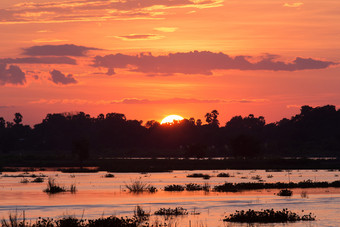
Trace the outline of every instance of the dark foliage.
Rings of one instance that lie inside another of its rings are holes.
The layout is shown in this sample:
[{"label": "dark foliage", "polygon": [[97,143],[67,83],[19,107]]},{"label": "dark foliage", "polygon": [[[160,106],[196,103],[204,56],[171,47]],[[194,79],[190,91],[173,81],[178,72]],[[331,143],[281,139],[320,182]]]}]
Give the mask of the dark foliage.
[{"label": "dark foliage", "polygon": [[224,219],[222,220],[228,222],[232,222],[259,223],[275,223],[286,222],[307,221],[314,221],[315,217],[310,213],[306,215],[301,216],[294,212],[284,209],[281,211],[275,211],[272,209],[263,210],[259,211],[255,211],[250,209],[247,211],[242,210],[240,211],[236,211],[236,213],[230,215]]},{"label": "dark foliage", "polygon": [[277,195],[280,196],[288,196],[286,197],[292,196],[293,192],[291,190],[287,189],[282,189],[282,191],[281,189]]},{"label": "dark foliage", "polygon": [[177,207],[173,209],[171,208],[165,209],[167,208],[161,208],[157,211],[154,212],[154,215],[160,215],[171,216],[169,215],[175,216],[184,215],[188,215],[188,211],[182,207]]},{"label": "dark foliage", "polygon": [[[319,107],[302,106],[299,114],[287,119],[283,119],[275,123],[266,124],[264,117],[256,117],[251,114],[245,117],[235,116],[223,126],[220,127],[218,111],[214,110],[205,115],[206,124],[192,118],[183,120],[171,125],[161,125],[155,121],[149,121],[143,126],[142,121],[126,119],[125,114],[117,113],[100,114],[96,118],[82,112],[76,113],[62,113],[48,114],[42,122],[31,127],[23,124],[24,117],[19,113],[15,113],[13,122],[6,122],[4,118],[0,117],[0,151],[2,155],[10,156],[11,152],[20,152],[21,156],[10,159],[16,162],[20,162],[27,165],[39,159],[43,162],[57,157],[65,162],[71,158],[81,166],[90,160],[106,157],[182,157],[193,158],[232,156],[239,158],[248,157],[254,158],[263,157],[297,156],[310,157],[320,156],[327,157],[340,157],[340,110],[336,110],[335,106],[330,105]],[[32,150],[37,153],[30,156]]]},{"label": "dark foliage", "polygon": [[215,186],[214,189],[215,191],[224,192],[234,192],[244,190],[250,190],[267,189],[298,188],[319,188],[336,187],[340,187],[340,181],[326,182],[313,182],[309,180],[308,181],[304,181],[296,183],[291,182],[289,183],[283,183],[281,182],[273,183],[223,183],[225,184]]}]

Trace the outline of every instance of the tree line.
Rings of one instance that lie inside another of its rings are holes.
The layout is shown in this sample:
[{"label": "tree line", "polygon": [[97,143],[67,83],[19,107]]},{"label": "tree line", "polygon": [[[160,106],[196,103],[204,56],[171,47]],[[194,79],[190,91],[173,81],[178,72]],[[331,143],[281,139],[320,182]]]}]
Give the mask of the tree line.
[{"label": "tree line", "polygon": [[248,157],[271,157],[294,156],[304,157],[319,156],[340,156],[340,110],[336,110],[335,106],[329,105],[314,108],[306,105],[301,107],[300,113],[289,119],[285,118],[275,123],[266,124],[264,117],[251,114],[245,117],[239,116],[232,117],[225,125],[221,125],[218,118],[219,114],[217,110],[213,110],[205,115],[205,124],[202,120],[191,118],[169,124],[161,124],[154,120],[144,123],[137,120],[128,120],[123,113],[114,113],[100,114],[95,118],[83,112],[75,113],[59,113],[49,114],[38,124],[33,127],[22,124],[23,115],[16,113],[12,122],[7,122],[0,116],[0,152],[7,153],[14,151],[38,151],[42,153],[48,151],[61,152],[71,152],[78,156],[80,160],[87,159],[89,155],[124,157],[218,157],[225,156]]}]

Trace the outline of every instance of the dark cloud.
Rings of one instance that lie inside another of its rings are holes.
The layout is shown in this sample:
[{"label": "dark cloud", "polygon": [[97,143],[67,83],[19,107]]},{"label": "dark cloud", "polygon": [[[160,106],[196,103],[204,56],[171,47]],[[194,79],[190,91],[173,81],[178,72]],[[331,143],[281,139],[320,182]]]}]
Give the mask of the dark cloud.
[{"label": "dark cloud", "polygon": [[311,69],[322,69],[339,63],[329,61],[315,60],[317,59],[296,57],[292,62],[285,62],[277,60],[278,56],[274,55],[268,55],[262,56],[260,60],[254,61],[255,57],[245,56],[240,56],[230,57],[229,55],[222,53],[215,53],[208,51],[193,51],[195,52],[177,53],[171,53],[167,55],[155,56],[143,53],[133,56],[118,53],[104,56],[95,56],[93,64],[94,67],[101,67],[113,69],[116,68],[132,68],[133,71],[145,73],[153,75],[167,75],[176,73],[187,74],[198,74],[211,75],[213,70],[228,70],[232,69],[243,70],[259,70],[282,71],[293,71]]},{"label": "dark cloud", "polygon": [[77,63],[75,59],[68,57],[25,57],[23,58],[6,58],[0,59],[0,63],[4,63],[11,64],[15,63],[20,64],[65,64],[76,65]]},{"label": "dark cloud", "polygon": [[58,70],[54,70],[50,72],[51,77],[50,80],[54,82],[56,84],[66,85],[69,84],[74,84],[78,83],[74,78],[72,74],[68,74],[67,76],[59,71]]},{"label": "dark cloud", "polygon": [[26,78],[25,74],[19,67],[11,64],[7,70],[7,65],[4,63],[0,63],[0,85],[10,84],[17,85],[22,85],[26,83]]},{"label": "dark cloud", "polygon": [[73,44],[66,44],[62,45],[50,45],[34,46],[27,48],[22,49],[24,50],[23,54],[25,55],[32,56],[78,56],[76,57],[82,56],[86,56],[87,52],[90,50],[101,50],[97,48],[95,48],[82,46],[78,46]]}]

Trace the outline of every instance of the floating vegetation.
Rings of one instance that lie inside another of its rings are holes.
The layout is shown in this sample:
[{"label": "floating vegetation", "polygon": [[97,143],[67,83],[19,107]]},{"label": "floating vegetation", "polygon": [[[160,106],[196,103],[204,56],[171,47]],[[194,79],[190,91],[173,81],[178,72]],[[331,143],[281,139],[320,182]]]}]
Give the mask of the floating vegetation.
[{"label": "floating vegetation", "polygon": [[148,192],[153,193],[157,191],[156,187],[153,186],[147,183],[141,181],[135,180],[137,181],[133,181],[129,184],[125,184],[125,186],[129,191],[133,193],[137,193]]},{"label": "floating vegetation", "polygon": [[168,185],[164,187],[164,191],[184,191],[185,187],[181,185],[178,185],[174,184],[172,185]]},{"label": "floating vegetation", "polygon": [[107,178],[114,178],[116,176],[112,175],[114,174],[108,173],[104,176]]},{"label": "floating vegetation", "polygon": [[161,208],[157,211],[154,212],[154,215],[163,215],[168,216],[172,215],[170,216],[188,215],[188,211],[182,207],[177,207],[174,209],[170,208],[166,209],[167,208]]},{"label": "floating vegetation", "polygon": [[216,176],[219,177],[230,177],[230,174],[228,173],[220,173]]},{"label": "floating vegetation", "polygon": [[187,175],[187,177],[196,178],[210,179],[211,176],[207,174],[197,173],[193,173],[195,174],[191,174]]},{"label": "floating vegetation", "polygon": [[267,174],[267,178],[273,178],[273,175],[269,174],[268,176]]},{"label": "floating vegetation", "polygon": [[203,190],[203,186],[195,183],[190,183],[185,185],[187,186],[185,187],[187,191],[198,191]]},{"label": "floating vegetation", "polygon": [[314,216],[310,213],[306,215],[301,216],[287,209],[283,209],[282,211],[275,211],[272,209],[268,209],[259,211],[255,211],[250,209],[248,211],[240,210],[242,211],[237,211],[233,214],[230,214],[227,218],[227,215],[223,221],[228,222],[255,223],[253,222],[262,223],[275,223],[286,222],[307,221],[313,221],[315,220],[315,216]]},{"label": "floating vegetation", "polygon": [[326,182],[314,182],[310,180],[306,180],[308,181],[303,181],[296,183],[291,182],[289,183],[275,182],[277,183],[259,183],[261,182],[255,183],[225,183],[221,185],[214,186],[214,190],[220,192],[235,192],[243,190],[249,190],[268,189],[299,188],[320,188],[335,187],[339,188],[340,186],[340,181]]},{"label": "floating vegetation", "polygon": [[279,191],[280,192],[276,194],[279,196],[288,196],[286,197],[292,196],[293,192],[291,190],[287,189],[283,189]]}]

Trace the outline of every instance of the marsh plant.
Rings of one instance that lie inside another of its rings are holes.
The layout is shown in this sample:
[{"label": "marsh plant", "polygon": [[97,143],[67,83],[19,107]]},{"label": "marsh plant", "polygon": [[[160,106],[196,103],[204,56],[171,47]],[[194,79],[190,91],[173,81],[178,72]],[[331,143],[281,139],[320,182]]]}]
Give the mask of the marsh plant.
[{"label": "marsh plant", "polygon": [[279,191],[280,192],[276,194],[279,196],[288,196],[286,197],[292,196],[293,193],[294,192],[288,189],[283,189]]},{"label": "marsh plant", "polygon": [[35,178],[32,182],[35,183],[40,183],[44,182],[44,178],[40,177]]},{"label": "marsh plant", "polygon": [[135,180],[137,181],[131,181],[131,183],[129,184],[125,184],[125,187],[130,191],[128,192],[137,193],[148,192],[153,193],[157,191],[156,187],[153,186],[147,183],[141,181]]},{"label": "marsh plant", "polygon": [[56,183],[55,179],[50,177],[48,180],[47,185],[47,187],[44,191],[44,192],[52,194],[63,192],[67,191],[66,190],[65,188],[60,186]]},{"label": "marsh plant", "polygon": [[184,191],[185,187],[181,185],[171,184],[173,185],[168,185],[164,187],[164,191]]},{"label": "marsh plant", "polygon": [[115,176],[113,174],[109,173],[108,172],[105,176],[105,178],[114,178]]},{"label": "marsh plant", "polygon": [[187,177],[192,178],[197,178],[210,179],[211,176],[207,174],[198,173],[195,173],[187,175]]},{"label": "marsh plant", "polygon": [[222,178],[230,177],[230,174],[228,173],[220,173],[216,176],[219,177],[224,177]]},{"label": "marsh plant", "polygon": [[150,216],[150,212],[146,212],[141,206],[137,205],[134,211],[134,216],[139,222],[143,222],[148,220]]},{"label": "marsh plant", "polygon": [[223,219],[223,221],[228,222],[254,223],[276,223],[285,222],[308,221],[313,221],[315,220],[315,216],[314,216],[310,213],[306,215],[301,216],[294,212],[287,210],[289,209],[284,209],[281,211],[274,211],[273,209],[269,209],[258,211],[253,210],[249,209],[248,211],[240,210],[242,211],[237,211],[233,214],[231,214]]},{"label": "marsh plant", "polygon": [[171,208],[165,209],[167,208],[161,208],[157,211],[154,212],[154,215],[160,215],[171,216],[188,215],[188,211],[182,207],[177,207],[173,209]]}]

